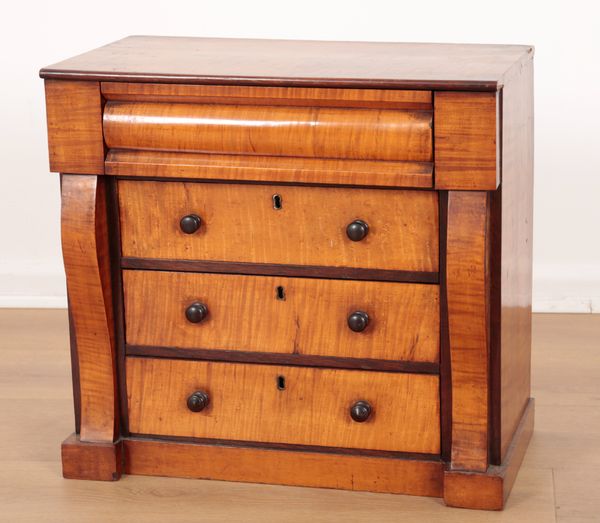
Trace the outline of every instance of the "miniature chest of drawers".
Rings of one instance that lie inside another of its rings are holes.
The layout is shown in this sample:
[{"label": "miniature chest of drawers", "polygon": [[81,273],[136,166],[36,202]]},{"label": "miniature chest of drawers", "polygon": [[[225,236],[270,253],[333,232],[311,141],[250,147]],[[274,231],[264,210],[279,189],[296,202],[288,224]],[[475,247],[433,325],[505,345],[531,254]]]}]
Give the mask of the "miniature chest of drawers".
[{"label": "miniature chest of drawers", "polygon": [[61,174],[63,251],[68,287],[76,431],[62,445],[63,473],[68,478],[116,480],[123,473],[301,485],[442,497],[450,506],[501,509],[514,480],[533,429],[533,401],[530,397],[532,179],[533,175],[532,48],[521,46],[311,42],[187,38],[131,37],[41,70],[46,92],[50,169]]}]

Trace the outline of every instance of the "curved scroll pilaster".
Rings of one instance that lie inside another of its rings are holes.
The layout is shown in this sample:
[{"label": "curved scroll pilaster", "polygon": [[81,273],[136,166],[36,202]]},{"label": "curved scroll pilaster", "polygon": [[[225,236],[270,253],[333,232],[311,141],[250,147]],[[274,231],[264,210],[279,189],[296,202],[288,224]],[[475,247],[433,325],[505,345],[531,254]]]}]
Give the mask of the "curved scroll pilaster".
[{"label": "curved scroll pilaster", "polygon": [[105,183],[101,177],[84,175],[62,175],[62,245],[71,315],[77,344],[77,356],[80,379],[80,442],[114,442],[117,420],[115,349],[112,326],[113,316],[111,294]]}]

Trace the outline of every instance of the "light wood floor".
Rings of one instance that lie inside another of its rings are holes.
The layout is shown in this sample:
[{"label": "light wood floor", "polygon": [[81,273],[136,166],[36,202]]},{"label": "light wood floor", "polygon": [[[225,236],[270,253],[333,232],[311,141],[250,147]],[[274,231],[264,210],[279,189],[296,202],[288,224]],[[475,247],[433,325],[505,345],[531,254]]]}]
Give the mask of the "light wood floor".
[{"label": "light wood floor", "polygon": [[512,522],[600,522],[600,315],[536,315],[534,319],[533,395],[536,399],[536,429],[523,466],[504,513],[492,513],[446,508],[439,499],[277,486],[145,477],[125,477],[114,483],[62,480],[59,444],[73,429],[66,311],[0,310],[0,521],[12,522],[43,521],[62,522],[192,522],[348,522]]}]

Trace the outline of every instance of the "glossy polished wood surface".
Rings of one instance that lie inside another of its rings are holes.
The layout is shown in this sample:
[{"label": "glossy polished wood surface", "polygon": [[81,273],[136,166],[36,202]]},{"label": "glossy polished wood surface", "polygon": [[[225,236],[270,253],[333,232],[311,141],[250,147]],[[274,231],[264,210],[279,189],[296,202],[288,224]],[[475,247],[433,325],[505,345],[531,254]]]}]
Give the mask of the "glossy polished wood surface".
[{"label": "glossy polished wood surface", "polygon": [[433,162],[404,162],[285,157],[246,155],[228,155],[193,153],[180,153],[151,151],[109,150],[106,157],[105,174],[133,177],[152,177],[212,180],[251,181],[278,183],[335,184],[361,186],[429,188],[433,187]]},{"label": "glossy polished wood surface", "polygon": [[[128,357],[127,374],[130,432],[135,433],[263,442],[267,442],[427,453],[439,453],[439,383],[438,376],[394,373],[384,373],[229,363],[219,363]],[[373,405],[374,413],[371,419],[363,423],[354,422],[347,411],[357,399],[365,399]],[[200,413],[189,412],[186,403],[189,394],[200,389],[209,391],[211,399],[209,406]],[[278,388],[278,376],[285,377],[285,390]]]},{"label": "glossy polished wood surface", "polygon": [[531,330],[533,219],[533,63],[529,64],[503,91],[503,103],[505,107],[503,122],[503,179],[501,191],[502,209],[501,282],[500,360],[499,369],[501,376],[501,430],[499,438],[500,448],[499,462],[502,462],[531,393]]},{"label": "glossy polished wood surface", "polygon": [[345,107],[432,110],[432,91],[418,90],[335,89],[329,88],[258,87],[253,86],[162,84],[143,83],[101,82],[102,96],[109,101],[148,102],[159,102],[238,105],[273,105],[319,107]]},{"label": "glossy polished wood surface", "polygon": [[117,428],[116,393],[116,375],[112,299],[110,283],[107,218],[104,180],[95,176],[75,175],[62,175],[62,218],[61,227],[64,264],[68,282],[67,288],[77,346],[77,353],[80,382],[81,428],[81,440],[88,442],[113,442]]},{"label": "glossy polished wood surface", "polygon": [[[167,259],[233,261],[244,262],[374,268],[433,272],[438,270],[438,212],[437,193],[429,191],[389,191],[287,186],[119,181],[119,194],[123,256]],[[369,235],[361,242],[349,241],[345,227],[355,219],[362,219],[370,225]],[[193,235],[182,234],[178,220],[190,213],[198,214],[204,222],[199,232]],[[273,205],[273,195],[280,195],[283,207],[277,211]]]},{"label": "glossy polished wood surface", "polygon": [[41,77],[172,83],[226,84],[390,88],[496,90],[502,87],[506,78],[524,62],[532,59],[533,47],[520,45],[484,45],[310,41],[234,39],[171,37],[131,36],[95,50],[47,67],[40,71]]},{"label": "glossy polished wood surface", "polygon": [[435,94],[435,189],[458,190],[495,190],[500,182],[500,168],[499,95],[492,93],[440,92]]},{"label": "glossy polished wood surface", "polygon": [[56,172],[83,174],[104,174],[104,149],[102,129],[102,104],[99,84],[95,82],[46,80],[45,88],[50,170]]},{"label": "glossy polished wood surface", "polygon": [[[439,289],[437,285],[404,284],[358,281],[324,280],[312,278],[293,278],[126,270],[124,274],[124,287],[127,342],[132,345],[267,352],[408,361],[437,362],[439,338]],[[196,301],[204,303],[209,312],[205,320],[196,324],[188,322],[184,313],[187,307]],[[354,332],[347,326],[348,316],[357,310],[368,312],[369,324],[363,332]]]},{"label": "glossy polished wood surface", "polygon": [[428,111],[414,111],[375,109],[313,108],[275,106],[126,102],[107,102],[103,115],[104,140],[109,148],[215,153],[248,154],[321,158],[338,158],[362,160],[400,160],[428,162],[432,160],[432,113]]},{"label": "glossy polished wood surface", "polygon": [[447,248],[447,265],[446,269],[452,394],[452,425],[451,468],[483,472],[488,469],[488,353],[489,349],[488,278],[487,262],[488,256],[487,234],[488,218],[488,194],[483,192],[457,192],[449,192],[448,203]]}]

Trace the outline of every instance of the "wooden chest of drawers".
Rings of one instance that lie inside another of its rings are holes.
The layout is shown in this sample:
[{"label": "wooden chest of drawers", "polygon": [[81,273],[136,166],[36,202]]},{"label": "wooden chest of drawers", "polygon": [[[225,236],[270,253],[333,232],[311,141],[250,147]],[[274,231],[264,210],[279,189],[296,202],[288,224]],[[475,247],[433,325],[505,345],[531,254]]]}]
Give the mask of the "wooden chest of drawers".
[{"label": "wooden chest of drawers", "polygon": [[42,70],[46,88],[50,169],[61,174],[63,249],[69,295],[76,430],[62,445],[64,477],[114,480],[127,473],[303,485],[443,497],[450,506],[501,509],[513,483],[533,429],[533,400],[529,398],[533,149],[532,49],[524,46],[347,43],[131,37]]}]

